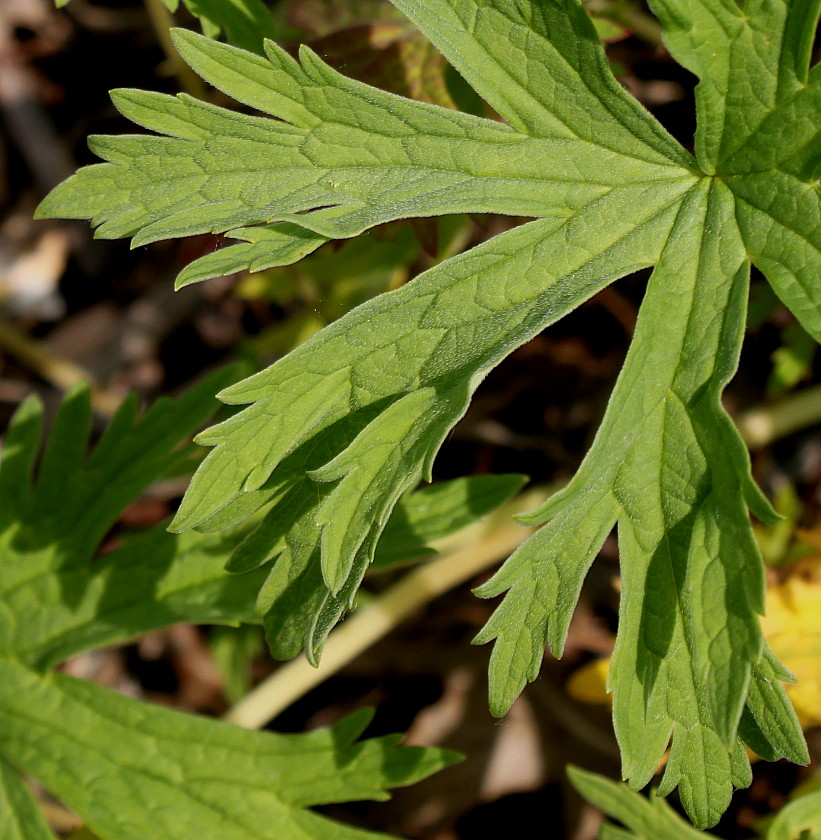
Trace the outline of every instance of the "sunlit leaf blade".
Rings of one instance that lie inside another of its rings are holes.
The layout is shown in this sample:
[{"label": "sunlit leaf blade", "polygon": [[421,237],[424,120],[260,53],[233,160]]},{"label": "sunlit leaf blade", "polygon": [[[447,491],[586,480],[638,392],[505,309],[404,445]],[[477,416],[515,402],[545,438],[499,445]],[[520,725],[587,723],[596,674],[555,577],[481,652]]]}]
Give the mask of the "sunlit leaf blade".
[{"label": "sunlit leaf blade", "polygon": [[392,0],[422,31],[487,102],[514,127],[533,137],[576,139],[594,143],[606,149],[643,160],[660,163],[675,162],[688,168],[693,162],[688,153],[637,103],[613,77],[597,34],[588,15],[576,0],[552,0],[548,2],[519,2],[512,0]]},{"label": "sunlit leaf blade", "polygon": [[[655,204],[640,186],[645,222],[624,227],[621,216],[638,195],[631,190],[613,192],[606,200],[595,202],[563,224],[550,219],[522,226],[417,278],[410,285],[359,307],[269,369],[224,392],[221,398],[233,403],[257,402],[219,426],[207,430],[197,440],[216,447],[201,466],[173,524],[179,531],[204,524],[243,494],[257,494],[258,504],[291,487],[268,515],[267,554],[257,554],[245,569],[281,554],[263,596],[271,622],[269,638],[277,655],[299,650],[298,636],[312,657],[317,657],[325,636],[351,600],[368,565],[388,515],[399,494],[429,472],[430,463],[450,427],[461,417],[471,392],[489,368],[526,339],[616,277],[654,261],[671,226],[679,197],[691,182],[684,178],[655,193]],[[609,219],[597,252],[569,249],[566,243],[604,220]],[[366,488],[347,498],[338,491],[341,482],[357,481],[364,475]],[[364,492],[370,502],[348,508]],[[384,440],[394,441],[389,450],[381,447]]]},{"label": "sunlit leaf blade", "polygon": [[[763,569],[753,537],[743,496],[753,492],[741,441],[720,404],[721,391],[735,370],[743,330],[749,266],[734,216],[732,195],[725,187],[702,185],[686,197],[648,287],[631,349],[594,445],[570,485],[527,521],[552,520],[523,545],[500,573],[480,591],[489,596],[510,588],[511,592],[479,639],[499,638],[491,669],[491,699],[497,713],[505,711],[526,678],[536,677],[546,636],[559,654],[583,576],[612,525],[618,520],[623,582],[619,632],[610,685],[614,693],[614,717],[627,779],[640,788],[652,777],[672,735],[672,750],[662,789],[678,785],[691,817],[701,827],[715,823],[730,799],[731,753],[753,666],[760,658],[762,641],[757,615],[763,611]],[[657,323],[667,323],[664,342],[653,340]]]},{"label": "sunlit leaf blade", "polygon": [[696,140],[697,157],[705,172],[726,175],[726,182],[737,196],[738,223],[753,263],[763,271],[776,292],[817,340],[821,339],[821,197],[817,186],[821,161],[821,82],[809,72],[812,44],[821,5],[819,0],[752,2],[747,10],[724,0],[651,0],[651,5],[662,21],[665,40],[675,57],[702,79],[696,92],[699,119]]},{"label": "sunlit leaf blade", "polygon": [[0,840],[55,840],[54,835],[50,830],[44,818],[40,807],[23,778],[9,763],[0,758]]},{"label": "sunlit leaf blade", "polygon": [[806,184],[791,175],[776,170],[729,178],[727,182],[737,197],[737,216],[747,249],[755,265],[763,272],[778,295],[790,308],[807,331],[817,340],[821,339],[821,285],[818,280],[821,275],[821,196],[817,184]]},{"label": "sunlit leaf blade", "polygon": [[101,238],[132,236],[135,245],[166,238],[288,220],[324,236],[346,237],[391,219],[472,211],[534,216],[567,215],[618,186],[680,177],[680,163],[656,153],[638,157],[603,146],[604,131],[590,139],[529,137],[499,123],[391,95],[339,75],[308,50],[302,50],[300,64],[273,44],[268,47],[268,60],[178,29],[175,40],[187,61],[208,80],[237,99],[280,119],[245,116],[187,97],[135,91],[116,91],[114,100],[126,117],[165,136],[92,137],[91,145],[108,163],[86,167],[51,193],[38,208],[38,215],[93,219]]},{"label": "sunlit leaf blade", "polygon": [[0,751],[9,762],[25,768],[86,821],[90,828],[106,840],[144,840],[148,837],[217,837],[224,840],[359,840],[380,836],[339,824],[306,809],[310,806],[351,800],[387,798],[386,788],[410,784],[454,762],[452,752],[398,746],[396,735],[356,742],[369,719],[369,713],[357,713],[335,726],[299,736],[246,731],[230,725],[144,704],[61,674],[38,675],[7,659],[0,663],[0,707],[4,733]]},{"label": "sunlit leaf blade", "polygon": [[727,0],[650,0],[651,7],[661,20],[665,42],[676,59],[700,78],[696,92],[698,123],[696,138],[697,159],[706,172],[712,173],[761,127],[770,113],[799,92],[806,82],[814,31],[818,18],[819,0],[750,2],[747,9]]},{"label": "sunlit leaf blade", "polygon": [[[767,521],[773,514],[750,477],[747,452],[721,405],[721,393],[736,368],[744,322],[750,263],[758,267],[811,335],[821,337],[818,70],[808,68],[820,2],[697,0],[653,0],[670,50],[698,76],[698,163],[613,79],[593,26],[577,0],[394,0],[508,125],[393,96],[336,74],[308,49],[297,60],[271,44],[262,58],[182,32],[176,39],[191,67],[217,88],[269,117],[242,116],[186,98],[123,92],[116,99],[127,116],[161,135],[95,139],[94,148],[110,162],[83,170],[45,199],[39,213],[92,219],[101,236],[133,236],[134,242],[265,225],[258,241],[192,269],[192,276],[296,256],[298,227],[328,238],[348,237],[391,219],[480,211],[538,217],[357,308],[268,369],[223,392],[224,401],[246,407],[199,438],[215,448],[198,471],[173,526],[213,533],[258,516],[228,563],[234,573],[267,573],[257,604],[273,654],[287,657],[302,648],[316,662],[326,635],[351,604],[395,503],[430,467],[437,450],[485,374],[515,348],[620,275],[655,265],[632,347],[596,440],[574,480],[527,521],[545,524],[482,590],[485,595],[508,593],[479,640],[497,639],[491,666],[491,705],[502,713],[539,668],[546,639],[559,654],[585,572],[612,526],[618,525],[624,590],[612,686],[617,732],[631,786],[645,785],[670,744],[662,793],[678,785],[688,813],[700,827],[716,822],[734,786],[749,784],[750,770],[738,731],[773,755],[806,756],[778,681],[786,675],[763,649],[759,620],[764,574],[750,528],[749,513]],[[286,234],[265,257],[263,239]]]}]

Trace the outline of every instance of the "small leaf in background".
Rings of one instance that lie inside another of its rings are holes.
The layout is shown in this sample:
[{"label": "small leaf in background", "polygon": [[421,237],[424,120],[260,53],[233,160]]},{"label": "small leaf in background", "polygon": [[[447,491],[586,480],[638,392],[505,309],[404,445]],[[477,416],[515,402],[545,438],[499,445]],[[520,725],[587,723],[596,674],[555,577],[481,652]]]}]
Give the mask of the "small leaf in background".
[{"label": "small leaf in background", "polygon": [[809,375],[816,350],[816,342],[799,324],[794,323],[782,330],[781,335],[782,345],[772,353],[773,369],[767,381],[767,396],[775,396],[792,388]]},{"label": "small leaf in background", "polygon": [[583,0],[585,8],[590,15],[599,38],[605,43],[610,43],[621,40],[631,35],[631,30],[613,13],[618,9],[618,5],[606,0]]},{"label": "small leaf in background", "polygon": [[756,540],[765,562],[768,566],[777,566],[799,559],[812,550],[800,537],[797,526],[804,510],[804,506],[798,496],[793,483],[783,479],[777,486],[773,495],[773,507],[780,516],[780,520],[769,525],[755,523],[753,527]]},{"label": "small leaf in background", "polygon": [[[270,11],[262,0],[182,0],[188,10],[199,19],[204,34],[214,39],[224,31],[228,41],[236,46],[262,55],[264,38],[275,39],[277,34]],[[174,6],[178,5],[178,0],[174,0]]]},{"label": "small leaf in background", "polygon": [[334,0],[289,0],[288,17],[290,23],[310,36],[308,43],[330,65],[348,76],[397,94],[451,108],[456,107],[448,87],[448,62],[404,16],[388,3],[377,0],[357,0],[341,3]]},{"label": "small leaf in background", "polygon": [[615,782],[600,775],[569,766],[567,771],[569,779],[578,792],[588,801],[600,809],[605,815],[615,818],[629,830],[621,833],[605,830],[598,836],[641,840],[705,840],[716,837],[706,832],[697,831],[690,826],[661,798],[652,792],[648,798],[630,790],[625,784]]},{"label": "small leaf in background", "polygon": [[429,543],[455,533],[499,507],[515,495],[527,481],[526,476],[512,474],[460,478],[416,490],[403,497],[396,506],[378,543],[373,562],[373,568],[387,567],[397,563],[435,554]]},{"label": "small leaf in background", "polygon": [[250,350],[257,357],[283,355],[305,341],[321,329],[361,303],[382,292],[401,286],[408,279],[409,265],[420,252],[413,231],[404,226],[378,238],[373,231],[334,247],[325,247],[296,264],[242,276],[235,291],[239,297],[249,301],[260,300],[271,302],[283,308],[288,315],[247,342]]},{"label": "small leaf in background", "polygon": [[216,665],[220,671],[223,679],[225,698],[232,704],[238,702],[252,687],[252,664],[265,650],[264,636],[260,627],[252,624],[243,624],[237,627],[216,626],[212,628],[209,637],[209,649]]},{"label": "small leaf in background", "polygon": [[816,779],[814,787],[810,786],[808,790],[799,793],[769,822],[765,836],[766,840],[821,840],[821,790]]},{"label": "small leaf in background", "polygon": [[342,30],[374,23],[381,23],[408,26],[407,19],[385,0],[316,0],[287,0],[284,4],[288,21],[295,28],[311,36],[320,37]]}]

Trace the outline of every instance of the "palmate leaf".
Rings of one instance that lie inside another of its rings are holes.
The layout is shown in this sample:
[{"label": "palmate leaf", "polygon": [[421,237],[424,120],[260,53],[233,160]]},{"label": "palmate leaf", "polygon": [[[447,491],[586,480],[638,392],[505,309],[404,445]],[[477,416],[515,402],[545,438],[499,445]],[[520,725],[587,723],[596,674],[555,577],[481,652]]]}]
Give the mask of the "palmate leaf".
[{"label": "palmate leaf", "polygon": [[114,98],[127,117],[163,135],[93,139],[93,146],[108,162],[82,170],[45,199],[39,213],[92,219],[101,237],[132,236],[136,245],[167,237],[261,225],[278,236],[272,259],[284,262],[311,236],[344,238],[391,219],[479,211],[538,217],[420,275],[409,285],[363,304],[268,369],[220,393],[224,402],[249,406],[198,439],[216,448],[202,463],[173,526],[214,533],[257,515],[261,520],[228,564],[236,572],[270,568],[260,597],[270,646],[279,657],[304,649],[316,661],[330,629],[352,601],[394,504],[419,477],[429,477],[433,457],[484,376],[511,351],[619,276],[655,265],[630,351],[596,441],[572,483],[528,519],[544,525],[482,590],[482,595],[508,594],[479,640],[497,640],[491,664],[491,709],[501,715],[538,671],[546,639],[559,654],[586,570],[614,524],[619,530],[624,590],[612,688],[625,774],[635,788],[647,783],[669,743],[671,751],[661,790],[678,787],[692,820],[702,828],[718,820],[734,786],[749,783],[749,765],[737,734],[766,744],[768,753],[806,761],[804,743],[777,681],[789,677],[764,650],[758,619],[763,600],[763,573],[747,512],[766,520],[774,515],[750,478],[747,452],[721,405],[721,392],[737,368],[751,263],[759,267],[811,334],[821,337],[821,206],[818,193],[818,83],[807,67],[819,2],[748,1],[744,9],[723,0],[659,0],[654,4],[673,54],[699,75],[696,159],[679,146],[613,79],[594,29],[577,0],[393,0],[507,123],[502,124],[399,98],[346,79],[305,49],[298,62],[269,43],[265,60],[182,32],[175,36],[183,57],[208,81],[241,102],[277,118],[243,116],[180,97],[121,91]]},{"label": "palmate leaf", "polygon": [[213,390],[232,379],[230,371],[212,375],[177,401],[160,400],[140,418],[133,399],[123,405],[91,453],[86,453],[91,422],[89,389],[80,386],[66,397],[55,418],[47,446],[36,470],[44,409],[36,398],[19,408],[4,438],[0,472],[0,784],[0,839],[43,840],[53,837],[21,774],[31,775],[86,820],[102,840],[143,840],[147,837],[218,836],[227,840],[363,838],[374,835],[343,826],[305,810],[309,805],[363,798],[386,798],[386,787],[411,783],[452,762],[453,756],[440,751],[399,748],[395,737],[356,742],[369,717],[360,713],[335,727],[299,737],[247,732],[215,721],[167,711],[47,670],[70,655],[183,620],[220,623],[259,621],[254,605],[266,574],[229,575],[224,563],[249,526],[214,535],[171,535],[163,525],[131,538],[104,556],[95,556],[100,540],[124,508],[144,487],[180,460],[177,443],[202,425],[213,410]]}]

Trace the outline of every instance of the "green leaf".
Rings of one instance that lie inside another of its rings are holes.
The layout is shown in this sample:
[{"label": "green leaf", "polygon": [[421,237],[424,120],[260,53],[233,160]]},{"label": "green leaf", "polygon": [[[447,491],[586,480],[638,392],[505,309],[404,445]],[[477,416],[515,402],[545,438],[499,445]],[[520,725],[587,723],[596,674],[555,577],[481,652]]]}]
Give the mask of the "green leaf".
[{"label": "green leaf", "polygon": [[821,791],[816,791],[802,795],[782,808],[770,825],[766,834],[766,840],[816,840],[821,822]]},{"label": "green leaf", "polygon": [[[529,137],[502,124],[394,96],[340,76],[308,49],[301,50],[301,64],[269,43],[268,60],[178,29],[174,37],[183,57],[208,81],[240,101],[280,119],[274,120],[237,114],[181,94],[176,97],[137,91],[115,91],[114,102],[126,117],[167,137],[131,136],[92,138],[92,150],[110,162],[87,167],[54,190],[38,208],[38,215],[93,219],[101,238],[132,236],[134,246],[165,238],[287,220],[324,236],[347,237],[391,219],[472,211],[534,216],[567,215],[614,190],[656,180],[666,183],[689,177],[681,168],[684,151],[673,161],[634,138],[627,149],[615,152],[621,132],[617,123],[596,129],[601,141],[570,136]],[[643,111],[640,124],[656,125]]]},{"label": "green leaf", "polygon": [[135,400],[126,401],[91,452],[86,453],[92,419],[88,388],[76,387],[61,404],[37,470],[43,410],[38,399],[28,399],[15,415],[6,434],[0,464],[0,651],[0,803],[2,840],[42,840],[52,837],[20,774],[31,775],[78,813],[103,840],[134,840],[149,837],[218,836],[227,840],[364,838],[375,836],[336,824],[305,810],[310,805],[364,798],[386,798],[385,787],[411,783],[454,761],[452,753],[397,747],[397,737],[354,742],[367,723],[367,714],[302,737],[247,732],[227,725],[149,706],[59,674],[43,672],[72,654],[180,621],[236,623],[259,620],[254,604],[267,572],[233,576],[225,571],[226,559],[253,523],[219,534],[170,535],[163,526],[121,539],[121,547],[97,557],[100,540],[122,510],[145,486],[181,459],[176,445],[204,423],[214,406],[212,391],[234,378],[231,369],[209,377],[178,400],[160,400],[138,418]]},{"label": "green leaf", "polygon": [[808,764],[810,759],[799,721],[781,683],[786,682],[795,682],[793,675],[777,661],[771,651],[765,647],[763,658],[754,666],[746,706],[740,722],[739,733],[742,738],[757,755],[769,761],[774,761],[784,758],[798,764]]},{"label": "green leaf", "polygon": [[773,368],[767,382],[767,393],[768,397],[774,396],[792,388],[809,375],[815,353],[816,343],[798,324],[792,324],[782,330],[781,335],[782,344],[772,353]]},{"label": "green leaf", "polygon": [[331,727],[298,736],[246,731],[230,725],[144,704],[61,674],[39,675],[10,660],[0,660],[0,708],[4,731],[1,753],[9,762],[25,768],[87,821],[89,828],[106,840],[143,840],[147,837],[218,837],[222,840],[277,840],[289,838],[364,840],[378,835],[341,825],[307,810],[310,806],[351,800],[387,798],[385,788],[410,784],[455,761],[451,752],[399,746],[397,735],[356,742],[371,716],[364,710]]},{"label": "green leaf", "polygon": [[611,837],[638,840],[694,840],[715,837],[704,832],[696,831],[688,825],[659,797],[652,794],[647,798],[632,791],[624,785],[610,780],[602,776],[569,765],[567,772],[569,779],[578,792],[588,801],[600,809],[604,814],[617,820],[630,830],[623,832],[607,824],[607,830],[599,834],[600,838]]},{"label": "green leaf", "polygon": [[675,57],[701,79],[696,95],[699,122],[696,137],[696,156],[705,172],[722,174],[737,197],[736,212],[747,251],[777,292],[816,340],[821,339],[821,288],[817,281],[821,268],[821,208],[817,184],[821,137],[817,115],[821,109],[821,84],[816,73],[809,73],[812,44],[819,13],[819,0],[754,2],[745,10],[727,0],[651,0],[651,6],[662,21],[665,41]]},{"label": "green leaf", "polygon": [[20,773],[2,758],[0,758],[0,813],[2,817],[0,824],[0,840],[55,840],[44,818],[41,809]]},{"label": "green leaf", "polygon": [[[649,782],[672,736],[672,749],[661,790],[667,792],[677,785],[690,815],[701,826],[713,824],[726,807],[731,793],[736,735],[752,672],[763,646],[757,615],[763,611],[763,569],[747,514],[745,494],[762,517],[769,513],[751,483],[747,458],[738,434],[720,404],[721,391],[735,370],[745,317],[749,265],[734,218],[731,193],[721,184],[705,184],[687,195],[648,287],[631,348],[595,442],[571,484],[525,519],[529,523],[550,522],[523,544],[480,594],[490,596],[511,590],[478,641],[498,640],[491,660],[491,705],[497,714],[506,711],[526,680],[536,678],[546,635],[555,654],[561,654],[573,607],[588,567],[612,526],[618,522],[623,580],[619,633],[610,680],[625,777],[638,788]],[[666,323],[664,342],[652,339],[659,323]]]},{"label": "green leaf", "polygon": [[[326,634],[349,604],[366,569],[390,509],[401,493],[429,471],[431,460],[448,431],[464,412],[469,395],[490,367],[520,343],[601,288],[611,278],[651,263],[670,228],[681,187],[677,179],[653,202],[643,200],[644,223],[624,225],[624,216],[637,198],[633,190],[615,191],[563,223],[545,219],[525,225],[425,273],[410,284],[361,306],[295,350],[278,364],[220,395],[227,402],[255,404],[202,434],[197,440],[217,447],[199,469],[173,524],[177,531],[205,524],[234,500],[249,494],[259,507],[291,488],[268,515],[270,552],[258,562],[281,555],[266,592],[269,613],[291,612],[309,589],[315,600],[302,608],[302,641],[311,656],[317,657]],[[363,474],[371,503],[356,512],[333,485],[339,481],[358,482]],[[560,246],[598,225],[607,218],[608,235],[601,238],[598,254]],[[321,505],[323,521],[333,522],[337,511],[349,525],[326,536],[314,524]],[[322,539],[327,579],[315,576],[313,552]],[[287,644],[269,634],[277,652],[293,651],[294,639]],[[549,254],[553,261],[551,274],[541,268]],[[298,551],[281,544],[288,532]],[[295,605],[288,610],[277,600],[285,596]]]},{"label": "green leaf", "polygon": [[[223,30],[231,43],[246,50],[262,54],[264,39],[276,37],[276,31],[271,13],[262,0],[183,0],[184,5],[200,22],[204,33],[211,38],[216,38]],[[172,13],[176,12],[179,6],[179,0],[159,0]],[[70,0],[55,0],[56,7],[61,8],[67,5]]]},{"label": "green leaf", "polygon": [[253,684],[252,670],[254,662],[265,652],[264,637],[260,627],[249,624],[245,624],[238,627],[212,627],[209,636],[209,651],[220,672],[224,685],[223,689],[226,699],[233,705],[243,698],[250,690]]},{"label": "green leaf", "polygon": [[227,576],[224,566],[243,531],[216,535],[169,535],[162,525],[128,541],[124,546],[90,563],[72,564],[44,570],[36,579],[7,595],[7,602],[17,613],[29,616],[24,630],[14,643],[14,655],[38,670],[50,667],[79,652],[119,642],[177,622],[218,623],[260,622],[255,609],[256,596],[266,576],[261,572],[243,576]]},{"label": "green leaf", "polygon": [[712,825],[751,773],[738,732],[772,755],[806,756],[779,682],[785,678],[764,649],[758,617],[763,605],[763,570],[748,515],[772,522],[773,512],[751,480],[748,455],[720,400],[739,360],[751,263],[760,269],[809,334],[821,338],[820,73],[807,70],[820,2],[685,0],[653,1],[671,52],[699,76],[696,162],[614,79],[590,18],[575,0],[393,0],[507,124],[400,98],[344,78],[306,49],[297,61],[271,45],[264,59],[184,33],[176,35],[181,52],[203,79],[268,117],[242,116],[185,98],[121,92],[116,99],[126,115],[160,135],[94,139],[94,148],[110,162],[82,170],[43,201],[39,213],[92,219],[100,236],[132,236],[135,242],[253,225],[298,226],[324,237],[344,238],[391,219],[486,211],[536,218],[420,275],[407,285],[361,305],[261,373],[222,392],[223,401],[247,407],[198,438],[214,449],[201,465],[174,522],[174,529],[215,532],[258,516],[228,565],[233,572],[268,571],[258,603],[274,655],[291,656],[301,648],[316,662],[326,635],[353,601],[394,505],[419,478],[430,478],[432,459],[484,376],[510,352],[618,277],[655,265],[630,351],[595,442],[573,481],[527,520],[544,526],[519,549],[481,594],[508,594],[478,640],[497,640],[491,663],[491,707],[502,714],[539,670],[546,639],[558,655],[586,571],[612,527],[618,528],[624,589],[611,686],[624,775],[635,788],[647,784],[669,743],[662,793],[677,786],[689,815],[698,826]]},{"label": "green leaf", "polygon": [[180,459],[177,443],[201,427],[214,409],[212,390],[234,378],[232,369],[210,376],[177,401],[159,400],[140,418],[133,399],[124,403],[91,453],[85,454],[91,426],[91,406],[88,388],[80,385],[67,395],[54,420],[49,438],[34,478],[34,463],[39,450],[43,408],[38,399],[30,399],[19,408],[5,436],[0,472],[0,552],[3,558],[0,591],[5,608],[0,617],[0,650],[38,669],[44,669],[90,647],[113,643],[180,620],[208,622],[260,621],[254,610],[255,596],[265,576],[231,577],[224,572],[224,562],[243,533],[172,536],[162,526],[125,540],[122,547],[96,558],[100,541],[123,509],[152,481]]},{"label": "green leaf", "polygon": [[229,233],[232,239],[242,240],[242,244],[230,245],[199,258],[188,264],[177,277],[175,288],[179,289],[190,284],[215,277],[246,271],[257,272],[271,268],[289,265],[303,258],[327,242],[327,238],[294,225],[286,224],[234,229]]},{"label": "green leaf", "polygon": [[394,509],[377,546],[373,562],[373,568],[387,567],[397,563],[437,553],[428,543],[455,533],[508,501],[526,483],[526,477],[514,474],[459,478],[417,490],[401,498]]},{"label": "green leaf", "polygon": [[188,10],[199,19],[205,34],[214,39],[224,30],[228,41],[237,46],[263,55],[264,38],[276,38],[276,32],[270,11],[262,0],[183,0]]}]

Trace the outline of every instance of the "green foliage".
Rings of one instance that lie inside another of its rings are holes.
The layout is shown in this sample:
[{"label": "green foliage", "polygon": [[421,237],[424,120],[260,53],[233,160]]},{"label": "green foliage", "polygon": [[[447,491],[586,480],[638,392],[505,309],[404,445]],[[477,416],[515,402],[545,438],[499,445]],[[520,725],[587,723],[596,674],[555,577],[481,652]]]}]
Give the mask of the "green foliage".
[{"label": "green foliage", "polygon": [[373,568],[382,568],[437,553],[429,544],[452,534],[499,507],[513,496],[526,482],[526,476],[512,474],[508,475],[465,477],[423,488],[405,496],[399,501],[380,538],[373,561]]},{"label": "green foliage", "polygon": [[779,682],[790,677],[765,651],[758,620],[763,604],[763,569],[747,513],[772,522],[775,515],[751,479],[747,453],[720,400],[735,370],[743,334],[751,263],[759,268],[808,333],[821,338],[821,205],[819,201],[821,80],[808,66],[819,2],[672,0],[651,1],[673,56],[698,76],[695,158],[683,148],[614,80],[590,19],[576,0],[393,0],[507,124],[397,97],[341,76],[307,48],[295,59],[268,41],[263,58],[178,30],[174,38],[183,57],[208,83],[269,117],[242,115],[186,97],[117,90],[113,100],[127,117],[161,136],[92,137],[91,148],[108,162],[83,169],[45,198],[38,215],[91,219],[100,237],[132,237],[133,245],[204,232],[226,232],[248,241],[223,262],[192,268],[184,281],[253,264],[285,265],[327,238],[349,237],[390,220],[474,211],[536,217],[352,311],[266,370],[221,392],[222,401],[248,407],[197,438],[214,449],[200,466],[172,527],[214,533],[257,515],[262,519],[229,561],[232,571],[268,570],[259,601],[273,653],[287,658],[303,647],[315,662],[329,631],[352,602],[394,505],[430,468],[437,451],[487,372],[513,350],[620,276],[654,265],[630,350],[593,447],[572,482],[526,520],[544,526],[518,550],[480,594],[507,596],[477,641],[497,640],[491,660],[491,709],[502,715],[540,667],[545,641],[559,655],[585,573],[611,528],[618,527],[623,581],[620,623],[611,681],[624,775],[635,789],[646,785],[670,743],[661,792],[677,788],[695,825],[712,826],[726,807],[733,787],[749,784],[750,768],[739,736],[768,756],[807,761],[802,736]]},{"label": "green foliage", "polygon": [[[182,0],[187,9],[200,20],[203,32],[208,37],[215,38],[223,31],[233,45],[262,54],[264,39],[276,37],[276,31],[270,11],[262,0]],[[171,11],[175,11],[180,0],[161,0]]]},{"label": "green foliage", "polygon": [[[599,840],[693,840],[716,837],[705,832],[695,831],[659,797],[653,793],[647,798],[629,790],[626,786],[574,767],[568,767],[568,775],[571,782],[583,797],[600,809],[604,814],[619,821],[627,829],[622,829],[610,823],[604,823],[599,830]],[[821,825],[821,792],[814,790],[798,795],[778,812],[761,834],[762,840],[815,840]]]},{"label": "green foliage", "polygon": [[400,285],[407,279],[409,265],[419,254],[419,244],[410,227],[403,226],[394,236],[377,236],[372,233],[321,249],[295,264],[246,275],[235,290],[240,298],[271,300],[284,310],[285,317],[247,341],[246,345],[258,356],[283,355],[324,326],[375,295]]},{"label": "green foliage", "polygon": [[[262,0],[181,0],[189,12],[199,20],[204,34],[211,38],[216,38],[224,31],[227,38],[231,43],[241,48],[262,54],[264,39],[277,37],[277,32],[271,12]],[[180,0],[158,0],[172,13],[177,11]],[[70,0],[55,0],[55,7],[61,8],[69,4]]]},{"label": "green foliage", "polygon": [[399,747],[395,736],[356,742],[370,717],[360,712],[332,728],[301,735],[259,733],[151,706],[50,670],[68,656],[182,620],[227,623],[258,620],[254,605],[264,574],[228,575],[224,562],[248,526],[215,535],[170,535],[163,525],[134,537],[121,538],[119,548],[97,557],[100,541],[124,508],[154,479],[175,467],[186,454],[175,447],[207,420],[213,408],[212,391],[230,381],[230,371],[209,377],[177,401],[160,400],[139,418],[135,399],[125,402],[90,454],[86,452],[92,416],[88,389],[78,387],[67,396],[54,420],[47,445],[35,473],[43,416],[41,402],[31,398],[19,408],[5,437],[0,472],[0,651],[0,810],[0,838],[40,840],[53,837],[21,775],[30,774],[87,821],[103,840],[143,840],[147,837],[218,837],[225,840],[261,840],[265,838],[366,838],[374,835],[342,826],[306,810],[310,805],[387,796],[384,788],[411,783],[452,762],[454,756],[440,751]]},{"label": "green foliage", "polygon": [[817,787],[813,790],[804,793],[796,798],[779,812],[769,825],[765,836],[767,840],[819,840],[821,836],[821,791]]},{"label": "green foliage", "polygon": [[695,840],[714,836],[693,829],[682,820],[665,801],[654,793],[646,797],[632,791],[626,786],[612,781],[602,776],[570,766],[567,772],[571,783],[585,799],[597,807],[606,815],[618,820],[627,830],[623,831],[608,823],[601,827],[599,837],[603,840],[660,840]]}]

